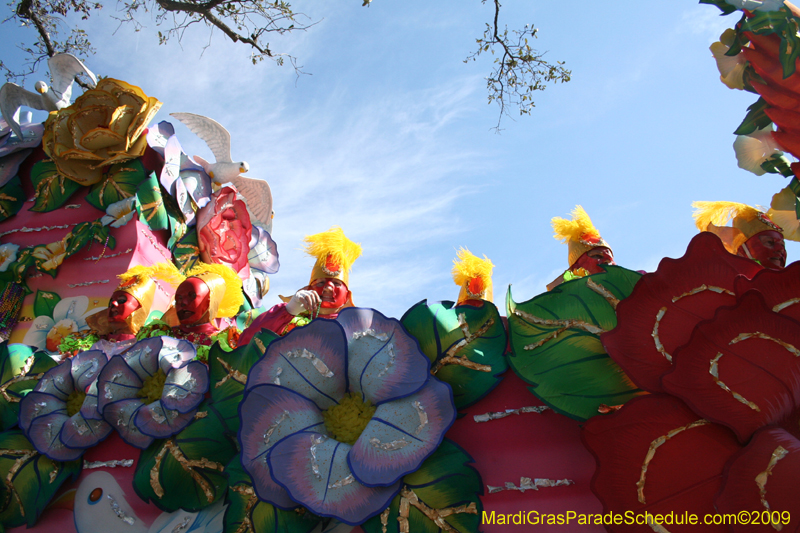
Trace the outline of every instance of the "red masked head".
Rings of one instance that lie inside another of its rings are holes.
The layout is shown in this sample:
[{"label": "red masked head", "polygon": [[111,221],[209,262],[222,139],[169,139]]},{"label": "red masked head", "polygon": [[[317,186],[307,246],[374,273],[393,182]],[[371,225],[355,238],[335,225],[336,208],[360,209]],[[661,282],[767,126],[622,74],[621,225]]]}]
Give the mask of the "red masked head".
[{"label": "red masked head", "polygon": [[175,294],[175,309],[181,325],[188,326],[200,323],[204,320],[204,316],[209,309],[210,293],[208,286],[201,279],[194,277],[189,277],[183,282],[178,287]]},{"label": "red masked head", "polygon": [[135,311],[141,307],[140,303],[134,296],[127,292],[121,291],[115,291],[112,295],[109,304],[107,314],[109,322],[115,322],[119,323],[123,322]]},{"label": "red masked head", "polygon": [[763,267],[773,270],[779,270],[785,267],[787,256],[784,239],[783,235],[779,231],[767,230],[756,234],[749,238],[739,249],[737,254],[744,257],[748,257],[760,263]]},{"label": "red masked head", "polygon": [[591,274],[595,274],[604,272],[602,265],[610,264],[615,265],[613,254],[610,248],[601,246],[593,248],[581,255],[575,263],[571,266],[570,270],[574,271],[582,267]]},{"label": "red masked head", "polygon": [[341,280],[334,278],[322,278],[314,281],[309,287],[320,295],[322,300],[320,314],[325,314],[338,313],[346,304],[350,297],[350,292],[346,284]]}]

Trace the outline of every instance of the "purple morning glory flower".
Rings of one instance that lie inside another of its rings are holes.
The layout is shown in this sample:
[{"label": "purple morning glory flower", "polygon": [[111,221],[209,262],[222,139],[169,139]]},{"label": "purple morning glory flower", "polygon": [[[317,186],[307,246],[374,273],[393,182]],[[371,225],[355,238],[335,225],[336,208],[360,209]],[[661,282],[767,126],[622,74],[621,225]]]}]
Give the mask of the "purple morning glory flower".
[{"label": "purple morning glory flower", "polygon": [[97,409],[104,419],[117,429],[124,441],[136,447],[145,448],[156,439],[167,438],[180,432],[192,421],[209,387],[208,369],[203,363],[194,360],[196,353],[194,346],[188,341],[162,336],[139,341],[123,354],[112,356],[98,378],[98,397]]},{"label": "purple morning glory flower", "polygon": [[97,349],[83,352],[51,369],[43,375],[32,392],[28,393],[20,403],[19,423],[22,430],[40,453],[55,461],[70,461],[79,458],[87,449],[107,437],[112,427],[99,417],[96,410],[97,398],[95,381],[107,362],[105,354]]},{"label": "purple morning glory flower", "polygon": [[241,424],[239,436],[242,452],[242,464],[253,479],[253,486],[259,498],[285,510],[302,504],[317,515],[334,517],[353,526],[384,510],[400,489],[403,476],[415,471],[438,447],[456,417],[451,388],[430,375],[430,362],[399,322],[370,309],[347,308],[334,320],[316,320],[271,343],[262,359],[251,368],[240,409]]}]

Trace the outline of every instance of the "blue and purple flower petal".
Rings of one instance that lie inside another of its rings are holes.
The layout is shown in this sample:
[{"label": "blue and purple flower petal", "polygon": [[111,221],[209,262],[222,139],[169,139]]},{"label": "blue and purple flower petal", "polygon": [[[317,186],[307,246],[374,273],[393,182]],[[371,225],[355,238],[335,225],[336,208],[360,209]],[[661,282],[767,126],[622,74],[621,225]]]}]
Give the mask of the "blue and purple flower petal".
[{"label": "blue and purple flower petal", "polygon": [[416,470],[439,446],[445,433],[455,420],[456,412],[450,387],[430,375],[430,362],[397,320],[387,318],[374,310],[351,308],[343,310],[335,320],[316,320],[271,343],[262,359],[251,368],[239,413],[241,422],[239,436],[243,466],[253,479],[253,486],[259,498],[285,509],[303,505],[316,514],[331,517],[355,525],[383,511],[401,488],[402,477]]},{"label": "blue and purple flower petal", "polygon": [[[96,350],[90,350],[79,354],[47,372],[39,381],[33,391],[24,397],[20,405],[20,427],[39,452],[55,461],[68,461],[78,459],[86,450],[109,435],[111,428],[106,422],[96,419],[95,398],[87,394],[87,389],[91,389],[94,381],[98,377],[107,361],[105,354]],[[88,414],[89,418],[84,416],[84,412]]]},{"label": "blue and purple flower petal", "polygon": [[117,429],[124,440],[134,446],[145,449],[155,439],[167,438],[180,432],[191,422],[209,387],[208,368],[203,364],[194,360],[196,353],[194,346],[186,341],[163,336],[149,338],[136,343],[128,352],[111,358],[98,379],[97,409],[104,419]]}]

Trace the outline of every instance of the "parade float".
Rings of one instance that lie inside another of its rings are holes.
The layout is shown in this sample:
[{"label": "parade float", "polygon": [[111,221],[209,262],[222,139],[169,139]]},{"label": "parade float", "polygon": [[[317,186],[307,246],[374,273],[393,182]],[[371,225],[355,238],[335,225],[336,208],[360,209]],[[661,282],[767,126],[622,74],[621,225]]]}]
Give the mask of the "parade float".
[{"label": "parade float", "polygon": [[[5,530],[101,532],[456,532],[530,530],[684,531],[687,523],[614,523],[613,516],[746,514],[754,519],[701,526],[720,531],[798,530],[800,511],[795,487],[800,473],[800,269],[776,252],[784,239],[800,240],[799,168],[783,152],[800,157],[800,93],[798,64],[800,12],[784,2],[706,0],[728,14],[741,12],[741,19],[712,46],[724,84],[760,95],[737,131],[736,154],[741,167],[790,179],[767,211],[728,202],[697,203],[698,234],[679,259],[665,258],[651,274],[614,265],[613,253],[580,205],[569,219],[553,218],[554,236],[568,245],[568,269],[540,295],[517,303],[508,289],[502,311],[493,304],[492,262],[461,248],[453,265],[456,300],[412,302],[401,318],[354,306],[348,275],[361,250],[337,227],[305,239],[313,265],[308,284],[276,306],[268,305],[269,276],[280,275],[269,184],[246,174],[248,163],[231,159],[231,135],[213,119],[190,113],[172,114],[210,147],[214,163],[185,153],[170,121],[153,122],[161,102],[127,81],[96,77],[72,56],[55,56],[49,64],[58,101],[8,84],[0,92],[0,337],[0,526]],[[16,112],[20,106],[52,111],[43,125]],[[71,99],[72,80],[79,72],[92,79],[92,87]]]}]

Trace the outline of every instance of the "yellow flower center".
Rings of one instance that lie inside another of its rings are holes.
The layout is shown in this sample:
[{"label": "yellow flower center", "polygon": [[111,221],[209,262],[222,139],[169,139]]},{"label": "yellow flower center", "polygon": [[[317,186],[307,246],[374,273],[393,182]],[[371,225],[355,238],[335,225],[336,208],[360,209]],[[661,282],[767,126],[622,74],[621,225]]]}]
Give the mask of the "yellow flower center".
[{"label": "yellow flower center", "polygon": [[143,398],[146,404],[150,404],[161,398],[166,378],[166,376],[160,368],[155,374],[145,379],[142,388],[137,394],[138,398]]},{"label": "yellow flower center", "polygon": [[79,412],[86,396],[86,393],[78,390],[74,390],[68,397],[66,403],[67,411],[67,415],[71,417]]},{"label": "yellow flower center", "polygon": [[324,422],[329,435],[337,441],[351,445],[355,443],[374,414],[376,409],[369,401],[364,402],[360,394],[356,393],[348,393],[340,400],[339,404],[331,407],[323,412]]}]

